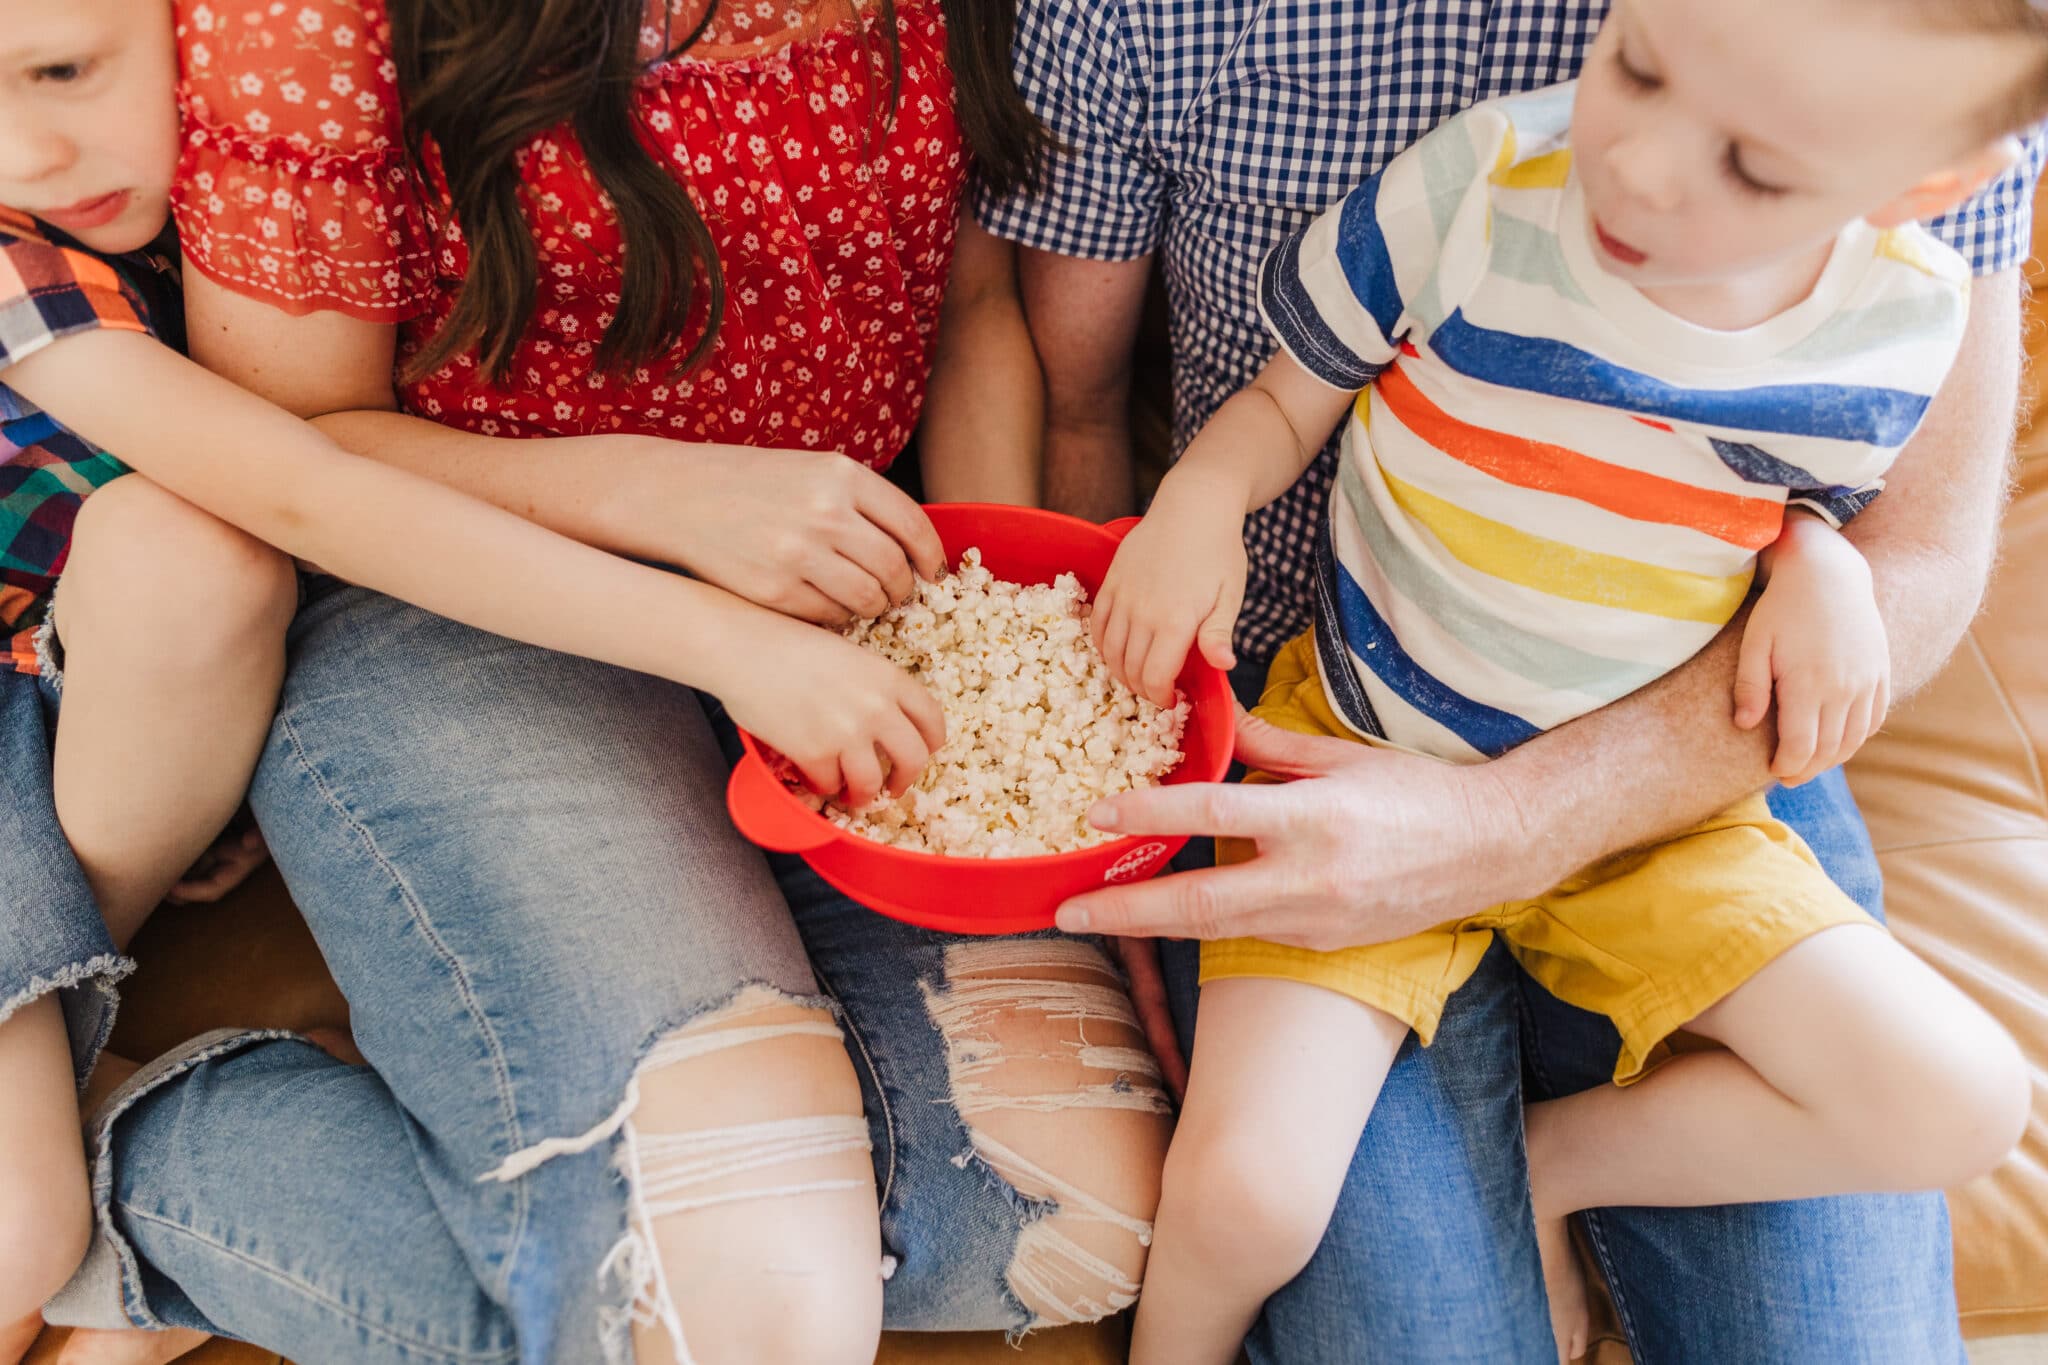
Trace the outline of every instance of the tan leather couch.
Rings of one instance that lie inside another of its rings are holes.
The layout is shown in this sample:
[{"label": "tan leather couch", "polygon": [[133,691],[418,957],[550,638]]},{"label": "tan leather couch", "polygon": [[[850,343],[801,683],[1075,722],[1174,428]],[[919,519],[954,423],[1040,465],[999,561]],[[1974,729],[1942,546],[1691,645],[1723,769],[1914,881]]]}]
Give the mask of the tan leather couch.
[{"label": "tan leather couch", "polygon": [[[1942,677],[1896,715],[1850,770],[1883,863],[1891,918],[1899,936],[1996,1014],[2023,1041],[2037,1074],[2036,1109],[2023,1151],[1994,1175],[1951,1193],[1960,1311],[1977,1365],[2048,1363],[2048,776],[2048,403],[2036,396],[2024,417],[2021,487],[2006,519],[2004,557],[1985,612]],[[135,945],[145,969],[134,978],[114,1044],[127,1056],[146,1057],[206,1028],[229,1024],[303,1028],[344,1023],[347,1010],[274,876],[264,875],[222,907],[161,913]],[[1036,1334],[1014,1352],[997,1336],[891,1336],[881,1356],[885,1365],[1104,1365],[1124,1359],[1125,1325],[1115,1322]],[[278,1365],[275,1354],[218,1344],[189,1358],[200,1365]],[[1597,1365],[1620,1365],[1629,1357],[1610,1318],[1593,1351]],[[2039,303],[2029,325],[2029,344],[2048,358],[2048,302]],[[30,1359],[44,1363],[55,1354],[52,1333]],[[2035,246],[2048,256],[2048,212]]]}]

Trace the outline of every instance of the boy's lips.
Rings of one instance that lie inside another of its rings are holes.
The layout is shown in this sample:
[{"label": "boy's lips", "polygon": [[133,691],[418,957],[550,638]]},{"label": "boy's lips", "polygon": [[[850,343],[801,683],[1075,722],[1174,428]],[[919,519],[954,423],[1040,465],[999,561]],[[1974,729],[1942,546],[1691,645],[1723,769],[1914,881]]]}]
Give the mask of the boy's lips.
[{"label": "boy's lips", "polygon": [[1592,224],[1596,239],[1603,250],[1619,263],[1628,266],[1639,266],[1648,259],[1647,254],[1613,236],[1595,219]]},{"label": "boy's lips", "polygon": [[35,216],[67,232],[104,226],[120,216],[126,209],[131,196],[129,190],[118,190],[61,208],[39,211]]}]

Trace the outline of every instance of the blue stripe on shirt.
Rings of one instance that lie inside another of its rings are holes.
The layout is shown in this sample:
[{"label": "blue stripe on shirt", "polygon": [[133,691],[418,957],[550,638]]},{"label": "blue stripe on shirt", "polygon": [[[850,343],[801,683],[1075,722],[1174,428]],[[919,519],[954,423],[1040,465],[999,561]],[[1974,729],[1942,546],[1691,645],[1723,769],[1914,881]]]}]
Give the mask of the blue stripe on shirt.
[{"label": "blue stripe on shirt", "polygon": [[1430,349],[1459,373],[1497,386],[1595,404],[1664,420],[1786,435],[1818,437],[1890,448],[1902,446],[1915,430],[1930,401],[1928,396],[1874,386],[1779,385],[1727,390],[1684,388],[1612,363],[1563,342],[1480,327],[1454,310],[1429,338]]},{"label": "blue stripe on shirt", "polygon": [[1362,389],[1384,368],[1360,358],[1328,325],[1301,280],[1298,260],[1304,230],[1289,235],[1265,258],[1259,280],[1261,306],[1272,328],[1291,355],[1320,380],[1336,388]]},{"label": "blue stripe on shirt", "polygon": [[1541,733],[1536,726],[1517,716],[1478,703],[1451,688],[1420,667],[1403,648],[1356,580],[1338,563],[1336,576],[1344,642],[1353,656],[1362,661],[1387,688],[1414,709],[1447,728],[1475,750],[1494,758]]},{"label": "blue stripe on shirt", "polygon": [[1345,197],[1339,219],[1336,254],[1356,299],[1371,314],[1382,338],[1391,344],[1404,309],[1392,261],[1378,216],[1378,193],[1383,177],[1377,172]]}]

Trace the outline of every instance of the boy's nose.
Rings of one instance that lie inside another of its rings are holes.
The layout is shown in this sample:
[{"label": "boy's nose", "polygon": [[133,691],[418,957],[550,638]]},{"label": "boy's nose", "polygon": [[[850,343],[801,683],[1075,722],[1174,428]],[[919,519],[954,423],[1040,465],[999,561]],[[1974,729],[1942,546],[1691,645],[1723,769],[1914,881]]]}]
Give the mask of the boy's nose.
[{"label": "boy's nose", "polygon": [[1684,194],[1681,176],[1674,170],[1678,161],[1651,139],[1640,137],[1629,137],[1610,145],[1607,154],[1609,169],[1619,187],[1646,207],[1657,212],[1672,212],[1680,206]]},{"label": "boy's nose", "polygon": [[0,179],[15,185],[31,185],[69,169],[76,160],[75,143],[60,134],[28,123],[0,118]]}]

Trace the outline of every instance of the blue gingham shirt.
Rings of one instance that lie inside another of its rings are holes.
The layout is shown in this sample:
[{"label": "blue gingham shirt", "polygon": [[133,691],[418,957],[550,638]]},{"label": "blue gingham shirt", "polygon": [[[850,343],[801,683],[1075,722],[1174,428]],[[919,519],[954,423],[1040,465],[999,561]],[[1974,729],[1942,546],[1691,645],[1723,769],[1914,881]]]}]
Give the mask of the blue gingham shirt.
[{"label": "blue gingham shirt", "polygon": [[[1064,147],[1037,193],[998,200],[982,192],[976,214],[990,232],[1028,247],[1093,260],[1125,260],[1162,250],[1174,356],[1174,438],[1176,455],[1227,397],[1247,382],[1275,349],[1255,306],[1258,266],[1271,246],[1336,201],[1446,117],[1478,101],[1574,78],[1608,7],[1602,0],[1020,0],[1013,56],[1019,87]],[[1335,438],[1294,489],[1248,521],[1246,537],[1251,569],[1236,645],[1244,657],[1265,658],[1308,625],[1313,553],[1335,464]],[[2045,150],[2037,134],[2021,164],[1972,204],[1934,227],[1982,272],[2005,269],[2027,254],[2032,190]]]}]

